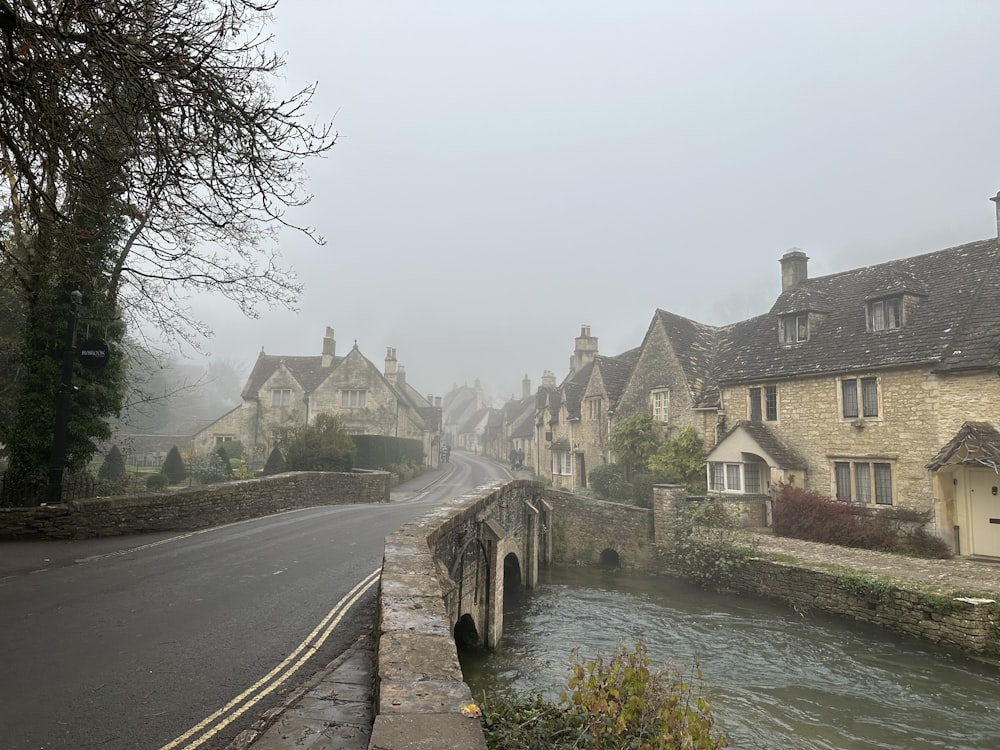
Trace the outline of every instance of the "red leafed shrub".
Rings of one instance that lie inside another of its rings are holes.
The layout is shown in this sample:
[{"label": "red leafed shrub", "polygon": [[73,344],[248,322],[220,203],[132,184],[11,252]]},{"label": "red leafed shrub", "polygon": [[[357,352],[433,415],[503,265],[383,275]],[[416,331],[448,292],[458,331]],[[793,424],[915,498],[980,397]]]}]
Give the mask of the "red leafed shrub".
[{"label": "red leafed shrub", "polygon": [[846,502],[835,500],[783,484],[775,501],[773,517],[773,527],[775,535],[849,547],[886,551],[895,551],[898,544],[897,535],[866,508]]}]

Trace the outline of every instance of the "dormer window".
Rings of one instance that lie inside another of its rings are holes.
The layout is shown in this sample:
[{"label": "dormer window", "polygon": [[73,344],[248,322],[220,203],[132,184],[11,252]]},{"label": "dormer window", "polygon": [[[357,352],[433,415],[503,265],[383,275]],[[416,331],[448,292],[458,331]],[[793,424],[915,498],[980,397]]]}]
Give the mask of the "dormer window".
[{"label": "dormer window", "polygon": [[800,313],[796,314],[786,315],[781,318],[781,324],[780,331],[782,343],[787,344],[800,343],[808,340],[808,336],[809,330],[807,313]]},{"label": "dormer window", "polygon": [[895,330],[902,327],[902,297],[892,297],[868,302],[868,330],[873,331]]}]

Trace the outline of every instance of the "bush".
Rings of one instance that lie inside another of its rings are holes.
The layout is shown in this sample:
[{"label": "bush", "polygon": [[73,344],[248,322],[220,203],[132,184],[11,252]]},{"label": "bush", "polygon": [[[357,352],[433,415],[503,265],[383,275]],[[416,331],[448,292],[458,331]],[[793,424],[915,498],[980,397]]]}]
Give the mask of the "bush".
[{"label": "bush", "polygon": [[[774,505],[773,524],[775,535],[849,547],[892,552],[897,548],[897,535],[883,523],[879,523],[866,508],[846,502],[834,500],[783,484]],[[858,511],[868,515],[864,519],[858,516]]]},{"label": "bush", "polygon": [[700,670],[696,663],[688,674],[650,669],[646,647],[640,643],[631,651],[621,646],[607,662],[600,656],[591,661],[584,660],[575,649],[571,658],[572,674],[558,704],[549,703],[539,696],[524,700],[505,698],[485,705],[482,722],[490,750],[540,750],[577,748],[591,750],[630,748],[654,750],[712,750],[726,746],[726,739],[713,729],[713,716],[702,687]]},{"label": "bush", "polygon": [[356,451],[355,444],[343,428],[338,417],[330,414],[319,414],[313,424],[300,426],[291,432],[285,451],[285,460],[287,469],[293,471],[348,471],[352,469]]},{"label": "bush", "polygon": [[639,507],[646,508],[653,508],[653,501],[654,485],[668,483],[672,482],[669,478],[661,474],[650,474],[636,474],[632,479],[632,496],[634,504]]},{"label": "bush", "polygon": [[151,474],[146,477],[145,484],[147,490],[154,491],[160,491],[168,487],[169,481],[163,473],[158,473],[156,474]]},{"label": "bush", "polygon": [[242,442],[237,440],[230,440],[220,444],[225,450],[227,457],[231,460],[237,460],[243,457],[245,452],[245,448]]},{"label": "bush", "polygon": [[98,471],[98,479],[112,484],[121,482],[126,477],[126,469],[124,457],[116,445],[112,445],[105,457]]},{"label": "bush", "polygon": [[275,447],[271,451],[267,459],[263,468],[263,475],[268,476],[282,473],[286,471],[286,464],[284,456],[279,448]]},{"label": "bush", "polygon": [[193,461],[190,473],[192,478],[200,484],[205,485],[223,482],[228,480],[231,469],[228,465],[228,461],[222,461],[225,455],[224,450],[221,455],[217,450],[206,456]]},{"label": "bush", "polygon": [[603,464],[594,468],[588,475],[588,486],[593,489],[599,499],[607,499],[613,495],[612,487],[620,486],[624,481],[624,473],[620,466],[613,464]]},{"label": "bush", "polygon": [[161,468],[161,473],[166,476],[170,484],[180,484],[187,477],[187,471],[177,446],[173,446],[168,453]]},{"label": "bush", "polygon": [[232,479],[233,470],[228,450],[228,446],[224,446],[220,444],[215,449],[214,454],[217,458],[226,480]]}]

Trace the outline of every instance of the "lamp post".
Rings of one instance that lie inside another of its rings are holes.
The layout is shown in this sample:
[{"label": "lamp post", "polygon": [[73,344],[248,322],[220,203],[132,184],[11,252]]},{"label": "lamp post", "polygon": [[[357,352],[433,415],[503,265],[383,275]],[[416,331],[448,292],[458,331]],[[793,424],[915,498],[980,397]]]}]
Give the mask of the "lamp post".
[{"label": "lamp post", "polygon": [[52,446],[47,503],[58,504],[62,502],[62,483],[65,460],[68,426],[73,388],[72,382],[73,366],[76,350],[76,330],[83,299],[83,294],[77,289],[70,293],[70,308],[61,374],[56,399],[55,425]]}]

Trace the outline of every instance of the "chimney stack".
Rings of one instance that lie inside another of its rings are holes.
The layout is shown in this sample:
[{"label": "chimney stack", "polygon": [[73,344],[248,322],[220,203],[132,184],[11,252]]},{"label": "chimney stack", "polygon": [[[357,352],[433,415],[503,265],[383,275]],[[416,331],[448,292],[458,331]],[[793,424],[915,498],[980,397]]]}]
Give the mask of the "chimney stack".
[{"label": "chimney stack", "polygon": [[781,268],[781,275],[782,293],[796,286],[802,282],[808,279],[808,258],[804,252],[798,248],[793,248],[785,253],[780,260]]},{"label": "chimney stack", "polygon": [[554,373],[549,370],[544,370],[542,377],[542,387],[555,388],[556,386],[556,378]]},{"label": "chimney stack", "polygon": [[398,368],[397,367],[396,352],[395,348],[387,347],[387,353],[385,359],[384,377],[388,380],[390,384],[394,385],[396,384]]},{"label": "chimney stack", "polygon": [[526,373],[522,381],[522,398],[525,399],[531,396],[531,381]]},{"label": "chimney stack", "polygon": [[570,362],[570,371],[574,372],[593,361],[598,352],[598,338],[591,336],[590,325],[582,325],[580,335],[575,340],[575,350]]},{"label": "chimney stack", "polygon": [[999,239],[1000,237],[1000,192],[995,196],[989,199],[996,204],[996,211],[997,233]]},{"label": "chimney stack", "polygon": [[334,330],[327,325],[323,343],[321,363],[322,367],[327,368],[331,367],[335,356],[335,347]]}]

